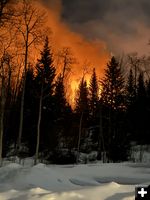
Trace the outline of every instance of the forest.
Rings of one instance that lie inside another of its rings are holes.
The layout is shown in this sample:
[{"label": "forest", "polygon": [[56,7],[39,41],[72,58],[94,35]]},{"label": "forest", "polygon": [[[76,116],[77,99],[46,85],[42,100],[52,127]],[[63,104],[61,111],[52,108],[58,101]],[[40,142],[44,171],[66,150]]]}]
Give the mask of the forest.
[{"label": "forest", "polygon": [[[150,126],[149,122],[150,110],[150,56],[140,56],[136,53],[129,54],[124,56],[116,55],[110,56],[108,61],[105,66],[103,76],[99,77],[94,66],[91,69],[89,81],[86,78],[86,68],[83,72],[82,77],[78,84],[78,88],[73,95],[68,81],[71,74],[71,66],[74,60],[70,47],[64,47],[59,55],[61,62],[58,67],[56,56],[56,52],[53,52],[53,43],[50,36],[51,32],[46,25],[46,16],[39,7],[35,7],[32,1],[24,0],[18,2],[11,0],[1,0],[0,3],[0,101],[0,164],[5,157],[17,156],[21,159],[28,157],[34,157],[34,163],[37,164],[38,160],[45,162],[59,164],[77,163],[80,162],[80,153],[86,153],[97,152],[96,159],[105,162],[118,162],[130,160],[130,150],[133,145],[139,145],[141,146],[150,144]],[[73,96],[74,100],[74,103],[70,102],[68,96]]]}]

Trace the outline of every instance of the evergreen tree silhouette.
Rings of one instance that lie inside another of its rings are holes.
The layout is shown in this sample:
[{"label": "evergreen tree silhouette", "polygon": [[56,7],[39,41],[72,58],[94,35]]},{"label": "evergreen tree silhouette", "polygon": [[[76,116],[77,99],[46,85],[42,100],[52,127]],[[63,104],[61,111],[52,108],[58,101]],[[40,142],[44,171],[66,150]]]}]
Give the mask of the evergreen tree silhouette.
[{"label": "evergreen tree silhouette", "polygon": [[104,78],[102,81],[102,86],[101,99],[105,105],[111,108],[112,109],[123,109],[124,107],[124,79],[121,70],[120,66],[115,57],[112,57],[110,61],[107,65],[107,68],[105,69]]},{"label": "evergreen tree silhouette", "polygon": [[123,160],[127,159],[127,152],[128,148],[127,145],[128,143],[126,135],[126,130],[124,122],[125,114],[124,116],[125,106],[125,93],[124,80],[120,65],[118,61],[117,61],[115,57],[112,57],[105,70],[104,77],[101,82],[102,84],[101,101],[103,105],[103,118],[105,119],[103,124],[104,128],[105,135],[104,137],[108,160],[118,161],[119,160]]},{"label": "evergreen tree silhouette", "polygon": [[142,71],[139,75],[138,80],[137,91],[136,108],[135,123],[135,128],[137,136],[138,137],[136,137],[139,144],[142,144],[147,143],[144,138],[145,138],[147,133],[146,134],[147,118],[147,110],[146,99],[147,99],[145,83],[143,74]]},{"label": "evergreen tree silhouette", "polygon": [[36,98],[34,92],[35,88],[34,81],[34,73],[33,68],[29,63],[28,68],[26,74],[26,80],[24,104],[24,123],[23,130],[22,141],[26,144],[29,149],[29,155],[32,156],[33,156],[35,150],[35,146],[36,130],[35,131],[37,114],[36,109]]},{"label": "evergreen tree silhouette", "polygon": [[89,91],[89,98],[90,110],[90,114],[93,119],[94,117],[95,119],[96,115],[98,104],[99,97],[98,96],[98,85],[97,78],[95,70],[95,69],[94,67],[93,72],[90,80]]},{"label": "evergreen tree silhouette", "polygon": [[[89,112],[90,118],[89,123],[91,131],[91,140],[92,142],[91,147],[93,144],[93,146],[99,143],[101,142],[99,137],[100,131],[102,135],[102,132],[99,127],[100,125],[100,116],[101,112],[100,107],[99,97],[98,95],[99,91],[97,78],[95,68],[93,68],[93,72],[90,80],[89,91]],[[99,145],[99,149],[100,148],[100,144]]]},{"label": "evergreen tree silhouette", "polygon": [[83,113],[87,115],[88,113],[89,115],[89,106],[88,91],[86,79],[85,81],[83,77],[79,85],[79,87],[77,93],[76,101],[76,105],[75,109],[76,113],[80,114]]},{"label": "evergreen tree silhouette", "polygon": [[[38,61],[36,66],[37,72],[37,77],[36,75],[35,80],[37,91],[37,96],[39,96],[39,108],[37,134],[37,143],[36,148],[35,165],[38,158],[38,155],[39,149],[43,151],[48,151],[48,150],[53,142],[51,141],[51,137],[53,133],[53,121],[54,119],[53,114],[54,116],[53,109],[53,102],[54,84],[55,72],[56,70],[53,64],[53,55],[49,46],[49,42],[48,37],[46,37],[44,47],[42,51],[41,52],[41,57]],[[40,134],[40,133],[42,129],[42,134]]]}]

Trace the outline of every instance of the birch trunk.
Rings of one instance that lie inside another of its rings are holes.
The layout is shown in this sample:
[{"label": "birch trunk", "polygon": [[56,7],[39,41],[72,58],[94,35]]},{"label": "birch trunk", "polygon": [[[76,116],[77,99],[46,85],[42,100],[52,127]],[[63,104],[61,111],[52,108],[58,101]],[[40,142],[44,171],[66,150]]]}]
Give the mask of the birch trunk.
[{"label": "birch trunk", "polygon": [[18,137],[17,146],[16,151],[17,149],[17,155],[18,155],[21,148],[21,141],[23,128],[24,112],[24,104],[25,92],[26,76],[27,67],[28,55],[28,40],[29,34],[28,29],[27,27],[26,35],[25,50],[25,56],[24,67],[24,71],[23,84],[23,88],[21,100],[20,116],[19,132]]},{"label": "birch trunk", "polygon": [[104,151],[106,151],[105,146],[103,134],[103,128],[102,113],[102,107],[100,104],[99,114],[100,116],[99,129],[98,144],[98,156],[100,154],[101,156],[102,147],[103,149],[103,156],[102,154],[103,164],[106,160],[105,155],[106,152]]},{"label": "birch trunk", "polygon": [[37,137],[36,150],[34,163],[36,166],[37,162],[39,155],[39,150],[40,136],[40,132],[41,122],[42,108],[43,93],[43,84],[42,82],[41,92],[39,106],[39,114],[38,118],[37,131]]},{"label": "birch trunk", "polygon": [[79,134],[78,141],[77,152],[76,163],[78,164],[79,159],[80,147],[81,136],[82,130],[82,125],[83,115],[83,111],[81,114],[79,128]]},{"label": "birch trunk", "polygon": [[1,67],[2,69],[1,88],[1,95],[0,110],[0,166],[2,166],[2,155],[3,151],[2,153],[3,149],[3,133],[4,129],[3,131],[4,127],[4,115],[5,99],[5,86],[4,75],[4,71],[3,66],[4,68],[3,63]]}]

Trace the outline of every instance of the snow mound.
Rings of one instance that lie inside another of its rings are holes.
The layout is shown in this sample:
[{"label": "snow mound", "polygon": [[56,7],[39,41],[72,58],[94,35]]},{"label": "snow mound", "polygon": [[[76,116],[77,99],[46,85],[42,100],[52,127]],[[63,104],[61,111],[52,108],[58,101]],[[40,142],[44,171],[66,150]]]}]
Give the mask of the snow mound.
[{"label": "snow mound", "polygon": [[43,164],[38,164],[30,169],[28,173],[25,173],[23,177],[21,175],[20,178],[20,183],[21,181],[23,185],[29,185],[33,187],[40,188],[51,191],[64,191],[65,189],[70,187],[70,183],[68,179],[65,178],[65,176],[54,169],[52,169]]},{"label": "snow mound", "polygon": [[110,186],[108,187],[115,188],[119,188],[120,186],[121,185],[115,182],[112,182],[108,184]]},{"label": "snow mound", "polygon": [[41,163],[38,164],[32,167],[35,168],[42,169],[46,167],[46,165]]},{"label": "snow mound", "polygon": [[38,188],[34,188],[30,189],[30,193],[37,194],[41,194],[45,193],[45,194],[50,192],[47,190],[45,190],[41,188],[37,187]]}]

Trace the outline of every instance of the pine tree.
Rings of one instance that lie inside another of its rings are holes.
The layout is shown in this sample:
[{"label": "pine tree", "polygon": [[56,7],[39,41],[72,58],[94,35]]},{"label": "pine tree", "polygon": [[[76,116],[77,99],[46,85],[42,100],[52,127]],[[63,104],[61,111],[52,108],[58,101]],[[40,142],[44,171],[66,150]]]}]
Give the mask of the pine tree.
[{"label": "pine tree", "polygon": [[[54,100],[54,108],[53,106],[54,112],[54,128],[53,141],[53,145],[55,145],[51,152],[52,152],[52,156],[49,159],[56,163],[61,164],[65,164],[75,162],[75,157],[72,153],[71,155],[70,147],[70,144],[72,141],[74,136],[72,134],[72,125],[74,121],[73,119],[73,115],[71,107],[67,101],[65,91],[64,83],[62,74],[60,74],[57,79],[55,83]],[[64,148],[67,149],[69,150],[64,154],[64,153]],[[71,146],[72,149],[74,147],[72,146]]]},{"label": "pine tree", "polygon": [[55,88],[54,100],[55,120],[55,133],[54,135],[56,143],[55,144],[55,150],[56,152],[59,145],[60,142],[61,144],[61,140],[65,139],[64,138],[65,132],[65,126],[66,120],[65,122],[67,107],[67,101],[65,97],[65,90],[63,82],[63,77],[60,75],[59,75],[56,81]]},{"label": "pine tree", "polygon": [[100,124],[100,108],[98,92],[99,92],[97,77],[96,75],[95,68],[93,68],[93,72],[91,76],[89,87],[89,106],[90,114],[89,112],[90,118],[89,123],[91,130],[90,138],[91,142],[91,145],[88,147],[92,149],[94,147],[98,144],[98,149],[99,157],[100,159],[100,152],[101,154],[100,145],[100,131],[102,136],[102,129],[99,128]]},{"label": "pine tree", "polygon": [[65,110],[66,105],[67,103],[65,95],[65,90],[63,81],[63,77],[60,75],[59,75],[56,82],[55,87],[55,93],[54,97],[55,97],[56,108],[58,116],[62,114]]},{"label": "pine tree", "polygon": [[[53,123],[52,122],[52,120],[50,123],[49,112],[48,113],[49,109],[51,112],[52,108],[52,98],[54,86],[55,71],[56,71],[55,67],[53,65],[53,56],[50,49],[48,37],[46,37],[43,51],[41,51],[41,57],[38,61],[36,68],[37,68],[37,75],[35,80],[37,84],[39,99],[39,113],[38,117],[37,134],[37,143],[36,147],[35,164],[36,164],[38,157],[39,150],[40,138],[41,122],[43,122],[44,122],[44,126],[42,127],[46,128],[43,130],[46,135],[46,138],[44,139],[43,140],[43,146],[45,146],[44,140],[45,141],[49,141],[48,137],[49,139],[49,124]],[[45,109],[46,113],[44,115],[43,109]],[[42,115],[43,117],[43,121],[42,120]]]},{"label": "pine tree", "polygon": [[104,78],[102,81],[102,86],[101,99],[105,105],[111,108],[112,109],[116,109],[123,108],[124,106],[124,79],[122,74],[121,69],[118,62],[117,61],[115,57],[112,57],[110,62],[107,64],[107,68],[105,70]]},{"label": "pine tree", "polygon": [[150,109],[150,80],[148,80],[146,87],[146,92],[147,96],[146,101],[146,131],[147,129],[146,134],[147,132],[145,139],[146,143],[149,144],[150,144],[150,140],[149,129],[150,131],[149,123]]},{"label": "pine tree", "polygon": [[88,92],[87,83],[84,79],[83,77],[81,81],[82,82],[80,82],[78,91],[77,92],[76,105],[76,109],[75,107],[76,113],[82,114],[80,113],[88,114],[89,110],[89,105]]},{"label": "pine tree", "polygon": [[134,140],[132,139],[135,138],[135,124],[136,124],[135,120],[136,112],[135,113],[136,107],[136,94],[135,79],[133,75],[133,73],[132,69],[130,69],[129,74],[127,78],[126,91],[126,108],[127,106],[126,115],[127,129],[130,136],[130,140]]},{"label": "pine tree", "polygon": [[95,69],[94,67],[93,72],[90,80],[89,93],[89,98],[90,110],[90,114],[92,118],[94,117],[95,119],[96,115],[97,109],[99,97],[98,99],[98,87],[97,78],[95,70]]},{"label": "pine tree", "polygon": [[124,112],[125,108],[124,95],[124,80],[120,65],[118,61],[117,61],[115,57],[112,57],[105,70],[104,79],[103,77],[102,84],[101,101],[103,105],[103,125],[105,133],[104,139],[104,143],[107,153],[108,160],[118,161],[119,160],[123,160],[127,158],[127,143],[128,143],[126,135],[126,130],[124,126]]},{"label": "pine tree", "polygon": [[41,52],[41,57],[38,61],[36,68],[37,70],[37,74],[36,79],[41,88],[42,83],[43,85],[43,97],[45,98],[49,96],[52,96],[54,88],[54,80],[56,73],[55,75],[56,70],[53,64],[53,55],[49,46],[49,42],[48,37],[46,37],[44,47],[42,51]]},{"label": "pine tree", "polygon": [[145,143],[144,138],[144,134],[146,137],[146,130],[147,118],[147,114],[146,97],[147,99],[146,92],[145,83],[143,73],[140,73],[138,79],[137,92],[136,107],[135,124],[135,128],[137,136],[138,137],[134,137],[137,138],[137,139],[140,144]]},{"label": "pine tree", "polygon": [[32,157],[35,150],[35,136],[36,138],[35,131],[36,122],[36,118],[35,116],[37,115],[36,106],[36,99],[34,91],[35,89],[34,72],[32,66],[29,64],[26,74],[25,92],[24,107],[24,125],[23,130],[22,141],[28,145],[30,157],[31,155]]},{"label": "pine tree", "polygon": [[[88,92],[87,83],[84,79],[84,77],[83,77],[79,85],[79,88],[77,92],[76,105],[75,111],[76,111],[77,116],[79,120],[79,130],[77,146],[77,152],[76,163],[78,163],[79,157],[80,148],[81,144],[81,139],[83,134],[83,130],[84,130],[84,132],[87,127],[87,125],[89,117],[89,105]],[[84,138],[85,140],[85,135]]]}]

